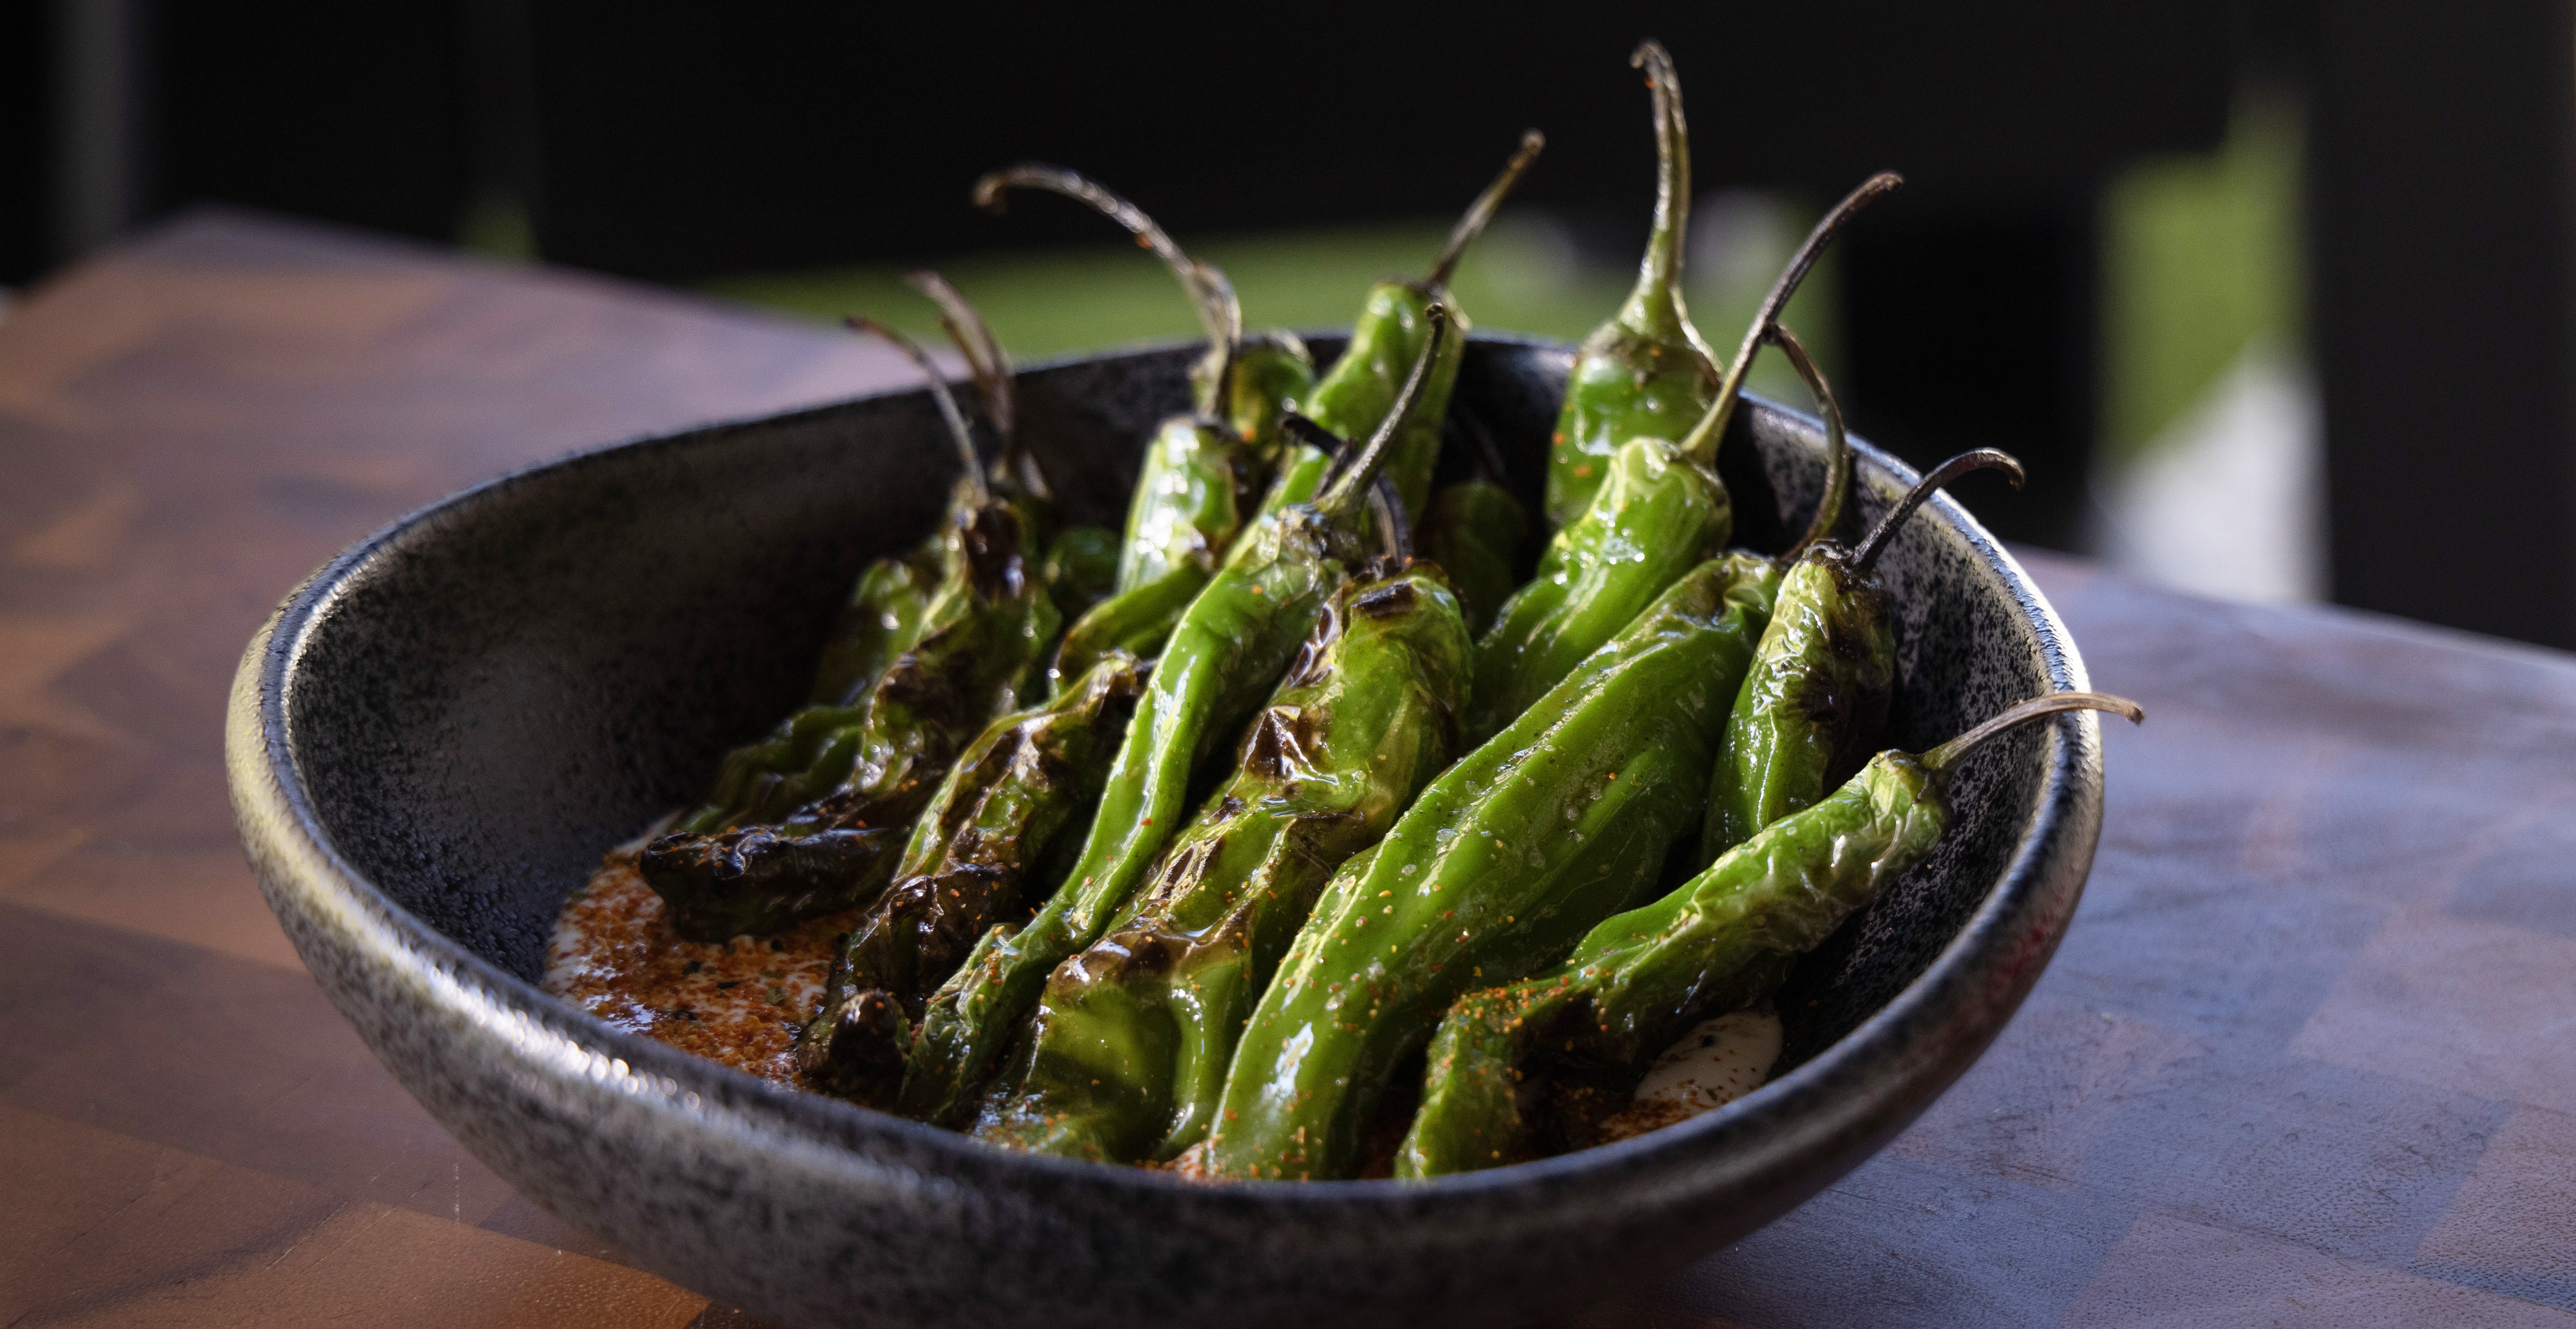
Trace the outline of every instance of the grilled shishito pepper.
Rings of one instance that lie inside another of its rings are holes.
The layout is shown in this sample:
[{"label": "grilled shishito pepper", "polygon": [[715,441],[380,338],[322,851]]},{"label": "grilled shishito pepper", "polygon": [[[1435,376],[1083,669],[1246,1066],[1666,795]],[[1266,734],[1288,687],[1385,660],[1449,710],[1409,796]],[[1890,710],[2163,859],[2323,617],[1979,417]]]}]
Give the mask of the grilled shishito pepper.
[{"label": "grilled shishito pepper", "polygon": [[1738,554],[1696,567],[1531,710],[1435,779],[1378,844],[1344,865],[1300,933],[1239,1042],[1213,1133],[1183,1164],[1202,1176],[1320,1180],[1352,1175],[1365,1132],[1396,1068],[1429,1037],[1442,1012],[1462,992],[1524,976],[1558,958],[1593,924],[1639,901],[1701,805],[1707,761],[1777,585],[1772,563]]},{"label": "grilled shishito pepper", "polygon": [[1493,479],[1478,477],[1447,485],[1433,496],[1423,524],[1423,553],[1450,575],[1471,632],[1483,632],[1514,589],[1516,553],[1530,528],[1526,509],[1508,489]]},{"label": "grilled shishito pepper", "polygon": [[1148,443],[1126,521],[1112,593],[1069,627],[1051,671],[1058,687],[1067,686],[1110,650],[1124,649],[1145,657],[1158,653],[1183,607],[1204,587],[1244,529],[1249,512],[1277,466],[1279,419],[1314,388],[1312,359],[1294,335],[1272,334],[1246,341],[1234,290],[1219,269],[1189,258],[1149,216],[1115,193],[1069,169],[1030,162],[990,173],[975,183],[973,197],[977,205],[999,212],[1008,189],[1036,188],[1072,197],[1126,227],[1170,268],[1191,300],[1209,337],[1209,352],[1192,373],[1193,409],[1165,420]]},{"label": "grilled shishito pepper", "polygon": [[1325,881],[1343,861],[1381,836],[1417,791],[1456,755],[1460,730],[1454,706],[1471,647],[1456,600],[1437,569],[1399,566],[1346,583],[1244,741],[1237,774],[1172,841],[1131,907],[1100,941],[1054,970],[1017,1059],[1016,1089],[979,1123],[978,1135],[1020,1148],[1103,1161],[1167,1159],[1206,1136],[1238,1032]]},{"label": "grilled shishito pepper", "polygon": [[1386,465],[1409,521],[1421,521],[1437,459],[1443,419],[1463,356],[1469,323],[1446,286],[1466,248],[1484,231],[1507,194],[1544,147],[1544,136],[1534,129],[1525,131],[1518,150],[1452,229],[1426,278],[1417,282],[1382,281],[1370,288],[1344,351],[1309,395],[1303,414],[1338,437],[1357,439],[1372,435],[1397,402],[1399,388],[1430,337],[1426,311],[1436,304],[1447,310],[1454,323],[1442,358],[1434,364],[1423,402]]},{"label": "grilled shishito pepper", "polygon": [[[1929,473],[1886,514],[1855,551],[1827,538],[1813,540],[1786,573],[1775,612],[1732,708],[1712,781],[1701,852],[1712,858],[1772,823],[1815,802],[1860,765],[1877,745],[1896,681],[1891,600],[1873,565],[1888,536],[1936,489],[1962,473],[1985,467],[2004,469],[2018,486],[2021,468],[2008,454],[1983,448],[1951,459]],[[1830,422],[1840,421],[1827,396]]]},{"label": "grilled shishito pepper", "polygon": [[863,570],[825,643],[808,696],[808,705],[846,707],[855,702],[862,691],[918,640],[924,610],[945,569],[951,544],[944,530],[905,555],[879,559]]},{"label": "grilled shishito pepper", "polygon": [[2101,694],[2068,691],[2021,704],[1924,755],[1881,752],[1828,798],[1768,826],[1660,901],[1606,920],[1588,934],[1565,962],[1531,979],[1465,996],[1451,1007],[1431,1045],[1423,1101],[1395,1161],[1398,1177],[1421,1178],[1506,1165],[1579,1139],[1586,1123],[1549,1120],[1547,1087],[1557,1067],[1581,1067],[1633,1087],[1649,1060],[1699,1019],[1760,1000],[1777,987],[1792,960],[1815,947],[1886,885],[1928,857],[1949,823],[1948,783],[1959,757],[1986,737],[2014,724],[2067,709],[2108,709],[2141,720],[2136,704]]},{"label": "grilled shishito pepper", "polygon": [[1609,478],[1577,521],[1552,536],[1533,579],[1505,601],[1478,647],[1475,687],[1469,710],[1469,732],[1476,742],[1500,730],[1545,695],[1682,574],[1721,549],[1732,530],[1732,503],[1713,470],[1661,439],[1640,437],[1621,446],[1609,459]]},{"label": "grilled shishito pepper", "polygon": [[1818,223],[1769,293],[1714,400],[1687,435],[1677,442],[1650,433],[1630,437],[1607,453],[1606,476],[1578,516],[1553,536],[1535,578],[1504,605],[1478,647],[1478,678],[1469,716],[1471,738],[1497,731],[1551,687],[1693,561],[1723,545],[1733,529],[1731,501],[1715,470],[1717,450],[1745,372],[1763,342],[1779,337],[1778,313],[1816,257],[1854,212],[1897,186],[1898,177],[1882,173],[1856,189]]},{"label": "grilled shishito pepper", "polygon": [[1150,669],[1125,652],[1113,652],[1060,697],[997,721],[960,757],[913,831],[889,888],[870,905],[850,933],[827,984],[819,1016],[806,1025],[796,1045],[799,1065],[814,1086],[857,1101],[880,1105],[891,1100],[912,1026],[930,992],[949,975],[988,926],[1025,911],[1032,887],[1082,834]]},{"label": "grilled shishito pepper", "polygon": [[[879,676],[919,640],[923,612],[953,561],[954,542],[943,527],[908,554],[878,560],[862,573],[822,649],[807,704],[814,706],[850,707]],[[993,489],[1032,505],[1042,527],[1051,495],[1042,470],[1018,439],[1012,369],[996,338],[971,304],[938,273],[921,269],[907,274],[907,281],[939,305],[942,322],[967,363],[980,394],[983,411],[1000,443],[989,482]],[[1101,595],[1106,572],[1095,575],[1090,550],[1115,536],[1096,527],[1074,527],[1060,533],[1044,574],[1065,616],[1076,616]],[[963,478],[949,504],[951,518],[983,500],[984,489]],[[966,468],[976,467],[970,449]]]},{"label": "grilled shishito pepper", "polygon": [[1098,939],[1186,817],[1191,780],[1269,694],[1358,557],[1357,534],[1370,489],[1398,434],[1425,403],[1424,381],[1450,340],[1445,309],[1430,313],[1432,334],[1408,377],[1396,408],[1313,503],[1292,505],[1257,523],[1179,621],[1121,747],[1079,858],[1045,906],[1017,932],[996,928],[929,1002],[906,1065],[898,1110],[934,1124],[959,1120],[986,1082],[1056,966]]},{"label": "grilled shishito pepper", "polygon": [[851,706],[810,708],[789,719],[771,739],[729,755],[712,802],[646,847],[639,864],[647,881],[665,900],[675,929],[692,940],[715,941],[743,933],[762,933],[865,902],[884,886],[903,830],[926,804],[959,746],[997,712],[1015,708],[1062,621],[1035,567],[1041,538],[1031,506],[986,487],[961,412],[925,354],[901,334],[870,324],[917,360],[967,461],[975,502],[952,513],[950,566],[922,613],[919,637]]},{"label": "grilled shishito pepper", "polygon": [[1680,86],[1671,58],[1659,43],[1649,40],[1636,49],[1630,64],[1645,69],[1653,100],[1659,178],[1652,227],[1635,288],[1618,312],[1585,339],[1572,370],[1550,448],[1545,503],[1549,527],[1562,529],[1578,520],[1612,472],[1612,456],[1629,440],[1641,437],[1674,438],[1707,410],[1720,385],[1722,369],[1688,317],[1680,285],[1690,193],[1690,154]]}]

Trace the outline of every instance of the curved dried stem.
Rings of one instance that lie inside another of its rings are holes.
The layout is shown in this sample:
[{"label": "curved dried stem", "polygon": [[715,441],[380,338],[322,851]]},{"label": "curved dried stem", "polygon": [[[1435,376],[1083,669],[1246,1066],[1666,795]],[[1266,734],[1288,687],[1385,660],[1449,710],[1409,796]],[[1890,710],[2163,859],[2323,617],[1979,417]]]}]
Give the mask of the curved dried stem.
[{"label": "curved dried stem", "polygon": [[922,347],[903,332],[863,315],[850,315],[844,322],[854,330],[871,333],[886,340],[913,362],[923,375],[961,455],[967,479],[979,505],[989,503],[991,495],[969,426],[942,372]]},{"label": "curved dried stem", "polygon": [[1820,406],[1827,428],[1828,468],[1823,491],[1811,523],[1798,542],[1780,560],[1784,564],[1793,562],[1809,548],[1828,536],[1841,515],[1849,488],[1852,460],[1844,417],[1832,388],[1799,339],[1785,325],[1774,325],[1769,339],[1779,345]]},{"label": "curved dried stem", "polygon": [[1429,327],[1426,343],[1384,419],[1348,465],[1340,470],[1316,501],[1316,506],[1328,514],[1344,513],[1353,508],[1361,491],[1375,480],[1404,422],[1421,397],[1432,367],[1444,350],[1451,333],[1451,316],[1445,305],[1435,302],[1425,311]]},{"label": "curved dried stem", "polygon": [[1486,229],[1505,198],[1545,146],[1545,137],[1538,129],[1525,130],[1518,148],[1499,174],[1472,203],[1448,235],[1423,285],[1436,291],[1445,287],[1468,246]]},{"label": "curved dried stem", "polygon": [[1958,477],[1977,470],[1994,469],[2004,472],[2016,490],[2022,486],[2025,476],[2019,461],[2007,453],[1991,448],[1973,450],[1949,458],[1921,477],[1887,512],[1853,552],[1852,567],[1864,571],[1872,566],[1894,533],[1911,514],[1936,491]]},{"label": "curved dried stem", "polygon": [[1370,487],[1368,504],[1381,539],[1383,555],[1400,566],[1411,559],[1414,547],[1412,531],[1401,500],[1391,477],[1381,474]]},{"label": "curved dried stem", "polygon": [[1668,51],[1657,41],[1648,38],[1631,54],[1631,67],[1645,69],[1653,101],[1658,165],[1656,202],[1647,247],[1641,263],[1639,294],[1651,287],[1660,291],[1707,374],[1722,378],[1713,352],[1706,346],[1688,316],[1682,281],[1691,190],[1691,158],[1682,91],[1676,66]]},{"label": "curved dried stem", "polygon": [[1338,474],[1351,454],[1349,442],[1302,414],[1287,412],[1281,416],[1281,432],[1295,441],[1321,450],[1333,459],[1326,473],[1326,482]]},{"label": "curved dried stem", "polygon": [[974,375],[974,385],[984,399],[984,417],[992,421],[992,433],[1002,440],[1002,454],[993,465],[1041,497],[1046,497],[1046,479],[1020,443],[1018,399],[1013,398],[1009,356],[981,313],[957,287],[928,268],[913,268],[903,279],[940,307],[940,323]]},{"label": "curved dried stem", "polygon": [[1240,357],[1243,326],[1238,296],[1223,271],[1210,262],[1198,261],[1193,264],[1223,332],[1211,345],[1205,400],[1198,404],[1201,415],[1213,417],[1223,410],[1232,373]]},{"label": "curved dried stem", "polygon": [[1903,176],[1884,170],[1864,181],[1820,219],[1775,281],[1755,315],[1733,361],[1728,364],[1716,399],[1683,443],[1684,452],[1705,463],[1711,460],[1730,420],[1758,349],[1818,258],[1853,216],[1871,203],[1903,186]]},{"label": "curved dried stem", "polygon": [[974,184],[971,195],[974,205],[999,215],[1006,208],[1006,191],[1013,189],[1040,189],[1080,201],[1130,230],[1139,244],[1155,253],[1177,277],[1197,308],[1202,324],[1212,342],[1231,353],[1223,301],[1231,298],[1230,286],[1222,297],[1206,283],[1203,266],[1188,257],[1159,225],[1127,199],[1069,168],[1032,161],[989,172]]},{"label": "curved dried stem", "polygon": [[2049,694],[2017,704],[1922,754],[1919,760],[1924,767],[1935,772],[1944,771],[1972,749],[2005,730],[2048,715],[2075,710],[2091,710],[2121,714],[2134,723],[2143,723],[2144,709],[2131,700],[2111,694],[2086,691],[2069,691]]}]

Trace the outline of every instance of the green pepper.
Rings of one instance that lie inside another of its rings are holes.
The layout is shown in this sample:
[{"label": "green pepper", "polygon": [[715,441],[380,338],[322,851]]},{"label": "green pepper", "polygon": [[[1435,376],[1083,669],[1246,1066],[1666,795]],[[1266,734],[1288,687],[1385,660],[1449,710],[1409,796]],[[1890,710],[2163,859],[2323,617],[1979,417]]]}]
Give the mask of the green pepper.
[{"label": "green pepper", "polygon": [[1418,359],[1430,335],[1426,311],[1436,304],[1447,310],[1454,323],[1444,357],[1434,365],[1423,403],[1386,466],[1410,521],[1421,521],[1437,459],[1442,423],[1464,352],[1468,323],[1446,286],[1468,245],[1482,233],[1512,187],[1544,147],[1544,135],[1529,129],[1512,158],[1454,226],[1426,277],[1419,282],[1381,281],[1370,288],[1342,354],[1311,392],[1303,413],[1335,436],[1354,439],[1370,436],[1390,414],[1409,366]]},{"label": "green pepper", "polygon": [[1475,477],[1446,486],[1434,494],[1424,521],[1424,553],[1452,577],[1470,630],[1483,632],[1514,589],[1517,552],[1530,527],[1526,509],[1506,487],[1491,478]]},{"label": "green pepper", "polygon": [[880,559],[865,568],[826,639],[808,697],[809,706],[848,707],[868,686],[919,639],[923,611],[944,573],[952,543],[944,529],[916,549],[900,556]]},{"label": "green pepper", "polygon": [[912,832],[890,886],[851,928],[826,987],[820,1014],[803,1028],[797,1044],[798,1064],[815,1087],[874,1106],[889,1102],[900,1075],[901,1059],[925,999],[956,967],[985,928],[1026,910],[1031,886],[1082,833],[1150,669],[1125,652],[1114,652],[1053,701],[999,719],[959,758]]},{"label": "green pepper", "polygon": [[1345,584],[1243,742],[1237,773],[1171,842],[1134,902],[1099,941],[1053,971],[1016,1061],[1015,1088],[979,1125],[977,1134],[1014,1147],[1102,1161],[1168,1160],[1206,1135],[1239,1030],[1325,881],[1344,859],[1379,838],[1418,790],[1456,755],[1459,727],[1454,705],[1471,647],[1456,599],[1437,568],[1395,564]]},{"label": "green pepper", "polygon": [[1108,651],[1125,649],[1147,657],[1158,652],[1181,611],[1205,585],[1245,527],[1247,512],[1277,466],[1279,420],[1314,388],[1312,361],[1301,340],[1282,332],[1246,340],[1234,290],[1218,268],[1189,258],[1160,226],[1128,200],[1069,169],[1029,162],[987,174],[973,186],[976,204],[998,213],[1009,189],[1038,188],[1073,198],[1121,224],[1170,268],[1193,303],[1209,339],[1209,352],[1192,371],[1193,409],[1165,420],[1149,441],[1128,512],[1112,592],[1069,628],[1051,672],[1059,686],[1068,685]]},{"label": "green pepper", "polygon": [[679,934],[701,942],[772,931],[800,920],[858,906],[884,887],[901,832],[927,803],[961,743],[997,713],[1014,709],[1052,643],[1061,619],[1034,566],[1041,538],[1033,505],[988,486],[955,398],[920,347],[891,328],[856,320],[896,343],[922,370],[964,458],[974,502],[951,514],[951,563],[923,611],[918,639],[849,706],[810,708],[788,719],[770,739],[729,755],[710,802],[646,847],[639,864],[648,883],[663,897]]},{"label": "green pepper", "polygon": [[1611,455],[1608,480],[1580,519],[1552,536],[1532,580],[1503,603],[1478,647],[1475,686],[1468,714],[1469,733],[1476,742],[1500,730],[1546,694],[1684,573],[1722,548],[1732,528],[1731,499],[1712,469],[1657,438],[1636,438]]},{"label": "green pepper", "polygon": [[2025,703],[1920,756],[1881,752],[1829,797],[1768,826],[1666,897],[1595,926],[1563,963],[1530,979],[1470,994],[1451,1006],[1430,1046],[1422,1104],[1396,1157],[1396,1176],[1420,1178],[1494,1167],[1586,1143],[1590,1123],[1554,1107],[1549,1090],[1561,1076],[1620,1087],[1608,1101],[1623,1102],[1653,1057],[1702,1018],[1767,998],[1794,959],[1814,948],[1886,885],[1927,858],[1949,823],[1948,782],[1960,756],[1990,735],[2032,718],[2069,709],[2104,709],[2143,719],[2136,704],[2102,694],[2068,691]]},{"label": "green pepper", "polygon": [[1607,452],[1606,472],[1587,507],[1554,534],[1534,578],[1498,611],[1494,624],[1479,642],[1476,690],[1469,712],[1470,735],[1478,738],[1496,731],[1543,694],[1691,564],[1722,546],[1732,531],[1732,502],[1716,473],[1717,448],[1744,374],[1761,344],[1778,334],[1778,313],[1816,256],[1854,212],[1900,183],[1884,172],[1852,192],[1816,226],[1773,287],[1713,402],[1679,443],[1649,433],[1630,437]]},{"label": "green pepper", "polygon": [[1256,524],[1180,620],[1126,734],[1078,860],[1045,906],[1024,927],[992,930],[930,1002],[907,1062],[898,1109],[918,1119],[944,1124],[964,1117],[1057,965],[1097,940],[1186,817],[1191,779],[1254,712],[1289,665],[1357,557],[1355,528],[1394,439],[1425,401],[1424,381],[1449,340],[1446,313],[1435,306],[1430,316],[1433,331],[1393,412],[1312,504],[1294,504]]},{"label": "green pepper", "polygon": [[1383,840],[1337,872],[1240,1038],[1213,1133],[1183,1163],[1201,1176],[1322,1180],[1350,1176],[1359,1165],[1363,1138],[1397,1069],[1426,1042],[1441,1014],[1462,992],[1519,978],[1556,960],[1594,923],[1636,903],[1700,808],[1710,754],[1777,583],[1770,561],[1743,554],[1708,561],[1689,573],[1525,715],[1434,779]]},{"label": "green pepper", "polygon": [[1040,574],[1059,610],[1068,621],[1075,620],[1113,592],[1119,541],[1118,534],[1100,526],[1077,525],[1064,528],[1051,546]]},{"label": "green pepper", "polygon": [[1550,528],[1565,528],[1582,517],[1596,492],[1612,475],[1612,458],[1622,445],[1637,437],[1673,438],[1708,409],[1723,377],[1716,359],[1689,319],[1683,299],[1681,276],[1690,193],[1690,153],[1680,85],[1671,57],[1659,43],[1648,40],[1632,54],[1631,65],[1644,68],[1652,94],[1658,170],[1654,220],[1634,290],[1615,315],[1587,337],[1577,354],[1551,441],[1545,503]]},{"label": "green pepper", "polygon": [[[2003,469],[2018,487],[2021,469],[2008,454],[1982,448],[1951,459],[1924,476],[1882,519],[1856,550],[1820,536],[1832,518],[1825,513],[1783,579],[1778,604],[1731,710],[1713,778],[1702,832],[1702,858],[1712,858],[1777,820],[1808,806],[1849,775],[1876,748],[1892,696],[1896,669],[1891,599],[1873,566],[1887,539],[1930,493],[1962,473],[1985,467]],[[1840,414],[1826,393],[1829,430],[1840,441]]]},{"label": "green pepper", "polygon": [[1447,574],[1458,595],[1470,632],[1482,634],[1517,585],[1521,548],[1530,528],[1527,509],[1503,482],[1505,467],[1491,434],[1476,414],[1462,403],[1452,410],[1451,420],[1468,440],[1473,461],[1470,477],[1436,491],[1423,518],[1422,551]]}]

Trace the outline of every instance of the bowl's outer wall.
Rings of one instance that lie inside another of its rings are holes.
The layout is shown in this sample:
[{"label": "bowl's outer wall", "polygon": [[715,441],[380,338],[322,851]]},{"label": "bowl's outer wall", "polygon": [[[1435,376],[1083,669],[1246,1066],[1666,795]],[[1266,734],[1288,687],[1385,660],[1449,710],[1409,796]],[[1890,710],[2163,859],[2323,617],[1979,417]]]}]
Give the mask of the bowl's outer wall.
[{"label": "bowl's outer wall", "polygon": [[[2089,715],[2029,727],[1984,749],[1959,773],[1957,825],[1941,848],[1804,962],[1783,995],[1792,1071],[1728,1110],[1613,1148],[1431,1184],[1188,1187],[1156,1174],[1023,1157],[813,1096],[783,1093],[561,1007],[532,989],[554,912],[608,846],[697,792],[716,755],[794,705],[829,616],[864,560],[914,542],[940,509],[953,466],[925,396],[910,392],[614,448],[516,474],[407,518],[317,573],[252,644],[236,686],[227,756],[247,848],[286,930],[335,1002],[412,1093],[513,1185],[657,1271],[724,1301],[795,1323],[1138,1324],[1221,1316],[1231,1323],[1511,1321],[1714,1249],[1814,1193],[1901,1129],[1990,1043],[2054,949],[2088,871],[2101,814],[2098,731]],[[1900,612],[1900,684],[1890,743],[1917,750],[2028,694],[2085,685],[2081,663],[2037,591],[1957,506],[1940,499],[1909,525],[1882,562]],[[1035,369],[1020,381],[1027,433],[1076,518],[1117,523],[1145,429],[1181,401],[1188,350],[1166,347]],[[1811,419],[1755,402],[1724,452],[1741,542],[1776,550],[1806,518],[1821,482],[1822,437]],[[1569,357],[1564,347],[1482,338],[1471,345],[1457,397],[1503,444],[1514,476],[1534,491]],[[1882,454],[1864,449],[1850,527],[1873,521],[1911,477]]]}]

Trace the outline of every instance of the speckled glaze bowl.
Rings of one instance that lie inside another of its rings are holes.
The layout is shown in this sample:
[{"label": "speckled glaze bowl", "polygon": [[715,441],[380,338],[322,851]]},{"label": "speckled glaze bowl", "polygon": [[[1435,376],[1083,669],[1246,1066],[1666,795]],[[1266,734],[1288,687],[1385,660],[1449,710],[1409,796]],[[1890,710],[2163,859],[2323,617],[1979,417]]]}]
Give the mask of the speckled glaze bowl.
[{"label": "speckled glaze bowl", "polygon": [[[939,511],[954,465],[925,394],[914,391],[619,446],[512,474],[413,514],[348,550],[297,590],[249,645],[232,691],[226,750],[240,829],[267,897],[312,973],[389,1069],[458,1139],[526,1194],[654,1271],[722,1302],[794,1325],[1514,1324],[1707,1254],[1803,1201],[1896,1135],[1990,1044],[2053,953],[2093,860],[2102,806],[2098,729],[2088,713],[2031,726],[1981,750],[1960,772],[1960,817],[1941,849],[1803,962],[1783,996],[1788,1048],[1773,1083],[1721,1111],[1608,1148],[1432,1183],[1188,1184],[1165,1174],[1024,1156],[822,1097],[782,1092],[561,1006],[535,987],[553,915],[606,849],[698,792],[719,754],[792,708],[836,604],[865,560],[913,542]],[[1909,524],[1882,563],[1900,609],[1900,680],[1891,741],[1918,750],[2029,694],[2087,686],[2074,646],[2036,588],[1961,507],[1940,498]],[[1156,348],[1052,364],[1022,375],[1023,426],[1075,516],[1116,524],[1148,426],[1183,401],[1187,348]],[[1820,425],[1756,400],[1725,443],[1740,543],[1777,551],[1806,520],[1822,478]],[[1560,345],[1480,336],[1468,350],[1457,399],[1505,445],[1513,475],[1534,490],[1571,351]],[[1886,454],[1862,447],[1852,527],[1872,521],[1912,477]]]}]

